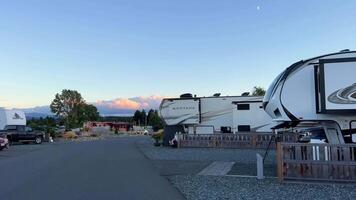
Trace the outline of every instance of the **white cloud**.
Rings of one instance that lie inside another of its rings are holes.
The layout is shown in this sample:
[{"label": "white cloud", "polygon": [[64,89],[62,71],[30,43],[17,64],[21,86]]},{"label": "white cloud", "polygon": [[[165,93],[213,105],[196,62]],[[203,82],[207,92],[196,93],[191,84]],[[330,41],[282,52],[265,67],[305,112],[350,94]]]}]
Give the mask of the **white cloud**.
[{"label": "white cloud", "polygon": [[110,109],[130,109],[134,110],[141,109],[152,109],[150,108],[156,109],[158,108],[161,101],[164,97],[160,96],[152,95],[153,96],[143,97],[144,96],[129,98],[118,98],[113,100],[97,101],[97,103],[95,103],[96,106],[109,108]]},{"label": "white cloud", "polygon": [[[136,110],[140,110],[145,109],[146,111],[150,109],[158,109],[162,99],[165,98],[162,96],[153,95],[151,96],[145,96],[147,97],[142,96],[130,98],[118,98],[111,100],[100,100],[95,103],[90,103],[97,107],[101,115],[106,116],[128,116],[132,115]],[[49,106],[40,106],[31,108],[21,109],[27,113],[38,113],[48,115],[54,115],[50,111]]]}]

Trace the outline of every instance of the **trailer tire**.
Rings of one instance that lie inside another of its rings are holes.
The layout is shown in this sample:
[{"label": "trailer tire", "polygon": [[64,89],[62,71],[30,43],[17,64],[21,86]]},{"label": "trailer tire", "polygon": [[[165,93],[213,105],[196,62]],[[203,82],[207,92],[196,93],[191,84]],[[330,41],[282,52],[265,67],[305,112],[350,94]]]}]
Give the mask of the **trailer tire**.
[{"label": "trailer tire", "polygon": [[35,144],[41,144],[42,142],[42,138],[40,137],[36,137],[35,140]]}]

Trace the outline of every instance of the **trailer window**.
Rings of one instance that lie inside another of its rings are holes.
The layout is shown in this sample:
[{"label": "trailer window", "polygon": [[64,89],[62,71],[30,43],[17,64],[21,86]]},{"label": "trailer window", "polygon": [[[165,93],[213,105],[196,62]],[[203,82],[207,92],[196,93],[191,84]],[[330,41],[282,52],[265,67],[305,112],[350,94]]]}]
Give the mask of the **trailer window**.
[{"label": "trailer window", "polygon": [[250,132],[251,130],[250,125],[239,125],[238,127],[238,131],[241,132]]},{"label": "trailer window", "polygon": [[9,126],[6,126],[5,130],[16,130],[16,126],[11,125],[7,125]]},{"label": "trailer window", "polygon": [[250,110],[250,104],[238,104],[237,107],[238,110]]},{"label": "trailer window", "polygon": [[24,132],[25,130],[25,126],[17,126],[17,131],[19,131]]}]

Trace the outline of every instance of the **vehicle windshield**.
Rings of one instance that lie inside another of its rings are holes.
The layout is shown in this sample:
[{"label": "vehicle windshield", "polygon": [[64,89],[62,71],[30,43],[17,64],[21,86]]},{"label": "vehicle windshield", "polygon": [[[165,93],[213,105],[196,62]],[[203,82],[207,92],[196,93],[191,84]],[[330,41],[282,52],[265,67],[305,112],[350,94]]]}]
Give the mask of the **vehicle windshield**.
[{"label": "vehicle windshield", "polygon": [[275,91],[275,90],[284,74],[285,74],[285,71],[284,71],[278,75],[274,80],[266,92],[265,96],[264,97],[263,102],[268,102]]}]

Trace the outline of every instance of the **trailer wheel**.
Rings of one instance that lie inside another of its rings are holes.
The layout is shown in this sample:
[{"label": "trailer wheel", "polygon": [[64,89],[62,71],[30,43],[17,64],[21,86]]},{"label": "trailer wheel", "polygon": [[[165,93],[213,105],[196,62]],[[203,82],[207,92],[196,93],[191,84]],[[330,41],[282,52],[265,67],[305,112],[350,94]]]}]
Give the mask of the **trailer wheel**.
[{"label": "trailer wheel", "polygon": [[41,144],[42,142],[42,138],[40,137],[36,137],[35,140],[36,145],[37,144]]}]

